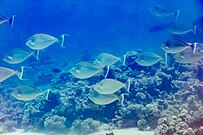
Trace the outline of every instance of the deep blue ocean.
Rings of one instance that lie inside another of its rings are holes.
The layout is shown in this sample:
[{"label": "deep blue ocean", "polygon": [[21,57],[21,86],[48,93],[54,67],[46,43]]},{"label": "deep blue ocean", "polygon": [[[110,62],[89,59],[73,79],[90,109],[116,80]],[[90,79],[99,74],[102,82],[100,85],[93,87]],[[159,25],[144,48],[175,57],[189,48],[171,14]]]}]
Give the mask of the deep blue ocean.
[{"label": "deep blue ocean", "polygon": [[[65,71],[70,69],[75,64],[81,61],[91,61],[97,56],[102,53],[108,53],[122,58],[128,52],[140,50],[143,52],[155,53],[164,58],[164,52],[161,47],[168,39],[177,38],[186,42],[193,42],[203,43],[203,0],[0,0],[0,14],[9,18],[15,14],[13,26],[12,28],[8,22],[0,24],[0,67],[6,67],[17,71],[22,66],[26,66],[30,68],[25,69],[25,78],[30,80],[20,80],[14,75],[3,82],[0,82],[0,109],[0,134],[14,131],[19,128],[28,131],[42,131],[49,134],[64,133],[70,129],[76,129],[78,135],[86,135],[93,132],[97,127],[98,122],[104,123],[110,125],[114,128],[122,128],[137,127],[141,130],[146,131],[150,130],[157,131],[155,135],[171,135],[174,133],[181,135],[203,135],[203,132],[198,134],[196,130],[203,125],[202,103],[203,91],[203,61],[201,60],[195,63],[183,64],[177,63],[173,61],[170,67],[166,68],[163,63],[148,67],[143,67],[136,64],[130,64],[124,67],[118,65],[111,67],[108,77],[119,80],[124,83],[128,77],[132,79],[130,91],[125,98],[125,109],[118,107],[116,103],[111,104],[104,106],[95,105],[87,98],[88,92],[86,85],[92,85],[104,78],[102,76],[94,77],[86,80],[82,80],[75,78]],[[32,57],[23,62],[15,65],[9,64],[2,60],[4,56],[13,49],[20,48],[31,50],[25,43],[33,34],[43,33],[51,35],[58,38],[62,34],[67,34],[70,36],[65,36],[64,48],[60,47],[60,44],[55,43],[39,52],[40,61]],[[61,92],[51,92],[50,97],[51,101],[45,101],[43,97],[29,101],[19,101],[10,96],[10,87],[20,86],[23,85],[29,85],[33,87],[45,87],[50,84],[50,88]],[[192,28],[197,25],[196,36],[191,32],[180,35],[171,34],[166,28],[174,22],[188,26]],[[159,4],[173,12],[180,10],[177,21],[173,15],[162,17],[156,17],[149,13],[149,8]],[[171,127],[170,122],[172,118],[180,128],[166,129],[166,132],[160,132],[163,127],[163,117],[167,117],[167,127]],[[189,125],[183,128],[184,132],[178,132],[182,127],[177,124],[182,121]],[[184,108],[188,115],[183,118],[178,114],[184,114]],[[189,134],[188,127],[193,129],[194,134]],[[157,104],[155,113],[152,106],[153,103]],[[194,89],[186,91],[188,87],[194,85]],[[89,119],[90,118],[96,121],[91,123]],[[174,117],[181,118],[179,122]],[[182,100],[176,102],[176,98]],[[81,132],[85,129],[89,129],[87,131]],[[174,104],[169,102],[174,100]],[[36,111],[31,111],[34,107]],[[180,108],[180,104],[185,104],[181,107]],[[178,92],[184,89],[184,92]],[[168,104],[172,105],[171,109]]]}]

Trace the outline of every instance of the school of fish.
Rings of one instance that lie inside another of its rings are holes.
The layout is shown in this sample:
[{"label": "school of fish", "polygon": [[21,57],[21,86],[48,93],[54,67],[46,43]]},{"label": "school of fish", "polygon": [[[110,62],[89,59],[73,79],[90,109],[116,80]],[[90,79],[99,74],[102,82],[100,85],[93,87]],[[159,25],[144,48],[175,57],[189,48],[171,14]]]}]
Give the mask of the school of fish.
[{"label": "school of fish", "polygon": [[[107,77],[111,66],[117,63],[126,64],[126,56],[124,55],[123,61],[121,58],[108,53],[101,53],[90,62],[88,61],[83,61],[79,62],[72,67],[69,71],[73,76],[81,80],[88,79],[99,74],[103,75],[103,79],[98,82],[97,83],[86,87],[90,89],[89,90],[88,98],[94,103],[100,105],[106,105],[114,102],[118,100],[120,105],[122,106],[124,101],[124,96],[126,92],[129,93],[130,89],[131,78],[124,82]],[[152,66],[157,63],[164,60],[164,61],[167,66],[168,58],[168,54],[170,54],[176,62],[184,64],[191,63],[195,62],[203,58],[203,51],[197,47],[203,45],[200,43],[188,43],[179,39],[172,38],[165,41],[161,47],[165,54],[165,57],[159,56],[158,54],[146,52],[142,52],[137,55],[135,61],[138,65],[143,66]],[[3,61],[9,64],[18,64],[22,63],[31,57],[33,57],[37,60],[40,60],[39,55],[39,51],[43,50],[56,43],[60,44],[61,47],[64,48],[64,44],[65,36],[70,36],[67,34],[62,34],[61,36],[57,37],[43,33],[38,33],[30,36],[25,44],[29,49],[15,48],[11,50],[3,57]],[[173,34],[182,35],[191,32],[195,35],[196,33],[196,26],[189,27],[182,24],[178,24],[176,21],[178,18],[181,10],[172,11],[160,5],[156,5],[148,9],[149,13],[156,17],[161,17],[174,16],[176,22],[167,24],[167,31]],[[41,95],[43,95],[47,101],[48,99],[50,89],[42,90],[28,86],[18,86],[14,88],[11,94],[16,99],[24,101],[29,101]],[[12,76],[16,75],[20,80],[24,80],[23,77],[24,69],[27,66],[21,66],[21,71],[11,69],[6,67],[0,67],[0,83],[4,81]],[[0,16],[0,24],[9,23],[12,28],[15,16],[14,14],[12,17],[8,18],[4,16]],[[123,89],[125,91],[118,95],[117,92]]]}]

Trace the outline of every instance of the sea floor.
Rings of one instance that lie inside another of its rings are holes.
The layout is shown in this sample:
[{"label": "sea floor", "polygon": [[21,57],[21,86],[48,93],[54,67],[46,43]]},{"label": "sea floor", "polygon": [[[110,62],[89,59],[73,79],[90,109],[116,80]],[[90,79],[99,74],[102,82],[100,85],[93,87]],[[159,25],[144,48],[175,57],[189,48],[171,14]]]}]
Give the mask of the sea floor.
[{"label": "sea floor", "polygon": [[[153,135],[154,133],[154,131],[140,131],[136,128],[131,128],[127,129],[124,129],[114,130],[110,132],[109,130],[108,132],[106,131],[97,132],[90,134],[88,135],[106,135],[108,133],[114,133],[114,135]],[[3,134],[1,135],[48,135],[46,134],[34,132],[24,132],[23,130],[19,129],[17,130],[16,131],[16,132],[9,133]]]},{"label": "sea floor", "polygon": [[106,135],[106,133],[112,133],[113,132],[114,135],[154,135],[154,131],[140,131],[136,128],[130,128],[126,129],[122,129],[114,130],[112,132],[106,132],[104,131],[91,134],[88,135]]}]

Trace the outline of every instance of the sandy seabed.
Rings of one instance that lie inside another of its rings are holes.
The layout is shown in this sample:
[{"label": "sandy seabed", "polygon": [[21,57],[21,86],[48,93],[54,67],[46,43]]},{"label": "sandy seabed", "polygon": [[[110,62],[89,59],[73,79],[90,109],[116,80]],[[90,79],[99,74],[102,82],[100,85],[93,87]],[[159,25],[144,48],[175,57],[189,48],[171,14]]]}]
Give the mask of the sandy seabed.
[{"label": "sandy seabed", "polygon": [[110,132],[108,132],[104,131],[91,134],[88,135],[106,135],[106,133],[112,133],[113,131],[114,135],[154,135],[154,131],[140,131],[136,128],[129,128],[127,129],[122,129],[114,130]]},{"label": "sandy seabed", "polygon": [[[106,133],[112,133],[113,131],[114,135],[153,135],[154,133],[154,131],[140,131],[136,128],[131,128],[127,129],[122,129],[110,131],[106,131],[96,132],[88,135],[106,135]],[[23,132],[23,130],[18,130],[15,132],[3,134],[0,135],[48,135],[46,134],[34,132]],[[70,135],[69,133],[68,135]]]}]

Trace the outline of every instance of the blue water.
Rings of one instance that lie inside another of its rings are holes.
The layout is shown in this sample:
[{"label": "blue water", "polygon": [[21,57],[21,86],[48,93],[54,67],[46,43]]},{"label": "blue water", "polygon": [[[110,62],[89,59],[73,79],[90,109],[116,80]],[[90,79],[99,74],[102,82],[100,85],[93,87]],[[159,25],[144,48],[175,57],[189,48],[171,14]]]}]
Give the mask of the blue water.
[{"label": "blue water", "polygon": [[[171,10],[180,10],[180,17],[178,21],[190,26],[195,19],[201,15],[202,11],[200,1],[196,0],[188,0],[168,1],[164,0],[144,1],[140,0],[118,1],[114,0],[110,1],[106,0],[102,1],[98,0],[92,1],[88,0],[84,1],[76,0],[56,0],[29,1],[21,0],[16,1],[14,0],[9,1],[5,0],[1,0],[0,5],[1,3],[0,13],[6,16],[17,15],[14,24],[14,28],[10,28],[8,24],[1,25],[1,34],[0,39],[1,43],[0,50],[4,50],[1,55],[5,53],[14,47],[20,47],[24,48],[26,40],[32,35],[38,33],[46,33],[57,37],[64,32],[71,36],[67,37],[65,42],[66,49],[62,49],[58,46],[54,45],[49,48],[47,48],[45,54],[54,56],[55,57],[65,57],[70,60],[79,57],[84,54],[88,54],[93,57],[102,52],[114,53],[116,55],[123,55],[125,52],[137,49],[143,49],[147,51],[152,51],[161,52],[160,46],[162,42],[169,38],[170,34],[166,31],[151,33],[148,31],[149,27],[162,23],[174,21],[174,17],[156,18],[150,14],[147,9],[156,4],[162,5]],[[58,53],[53,53],[51,52],[56,49]]]},{"label": "blue water", "polygon": [[[81,60],[91,60],[101,53],[106,52],[122,57],[128,51],[133,51],[139,49],[145,52],[153,52],[163,56],[164,53],[160,46],[172,36],[168,31],[164,29],[169,24],[177,20],[172,16],[159,18],[153,16],[149,13],[148,8],[157,5],[161,5],[173,11],[180,10],[180,15],[177,21],[178,22],[192,27],[193,23],[200,17],[203,15],[203,2],[200,0],[122,0],[0,0],[0,14],[9,17],[16,15],[14,22],[14,27],[10,27],[8,23],[0,24],[0,66],[5,66],[14,69],[19,69],[19,65],[10,65],[1,60],[12,48],[28,48],[24,43],[33,35],[39,33],[45,33],[53,36],[58,37],[62,34],[68,34],[71,36],[65,37],[65,48],[61,48],[59,44],[56,43],[40,52],[40,57],[42,61],[36,61],[33,57],[20,65],[26,65],[36,67],[46,61],[52,60],[63,62],[65,63],[55,63],[50,67],[43,67],[42,72],[49,71],[57,67],[63,68],[70,67]],[[41,80],[36,80],[30,83],[35,86],[49,83],[54,76],[53,74],[51,75],[41,77]],[[177,37],[185,40],[189,42],[202,42],[203,39],[190,33],[188,35]],[[33,72],[36,69],[29,69],[31,73],[25,76],[28,78],[34,76],[35,73],[39,73],[40,65],[37,72]],[[18,80],[14,78],[15,82],[14,84],[19,84]],[[202,26],[199,31],[203,33]],[[7,81],[12,83],[13,79]],[[149,28],[153,28],[151,32]],[[202,23],[200,20],[198,23]]]}]

